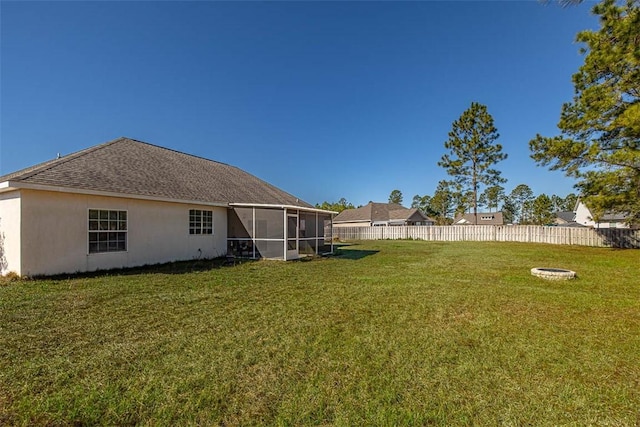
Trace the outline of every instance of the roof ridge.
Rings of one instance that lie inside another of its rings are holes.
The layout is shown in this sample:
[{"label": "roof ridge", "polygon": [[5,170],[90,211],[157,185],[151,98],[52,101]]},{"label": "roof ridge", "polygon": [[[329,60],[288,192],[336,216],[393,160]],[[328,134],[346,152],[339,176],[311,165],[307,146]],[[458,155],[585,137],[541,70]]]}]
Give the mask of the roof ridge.
[{"label": "roof ridge", "polygon": [[[153,147],[172,152],[182,155],[203,160],[220,164],[228,166],[233,167],[242,171],[239,167],[223,162],[211,159],[205,157],[183,152],[172,148],[165,147],[155,144],[144,141],[139,140],[132,138],[124,137],[123,137],[117,139],[124,139],[135,142],[147,145]],[[109,142],[115,142],[115,140]]]}]

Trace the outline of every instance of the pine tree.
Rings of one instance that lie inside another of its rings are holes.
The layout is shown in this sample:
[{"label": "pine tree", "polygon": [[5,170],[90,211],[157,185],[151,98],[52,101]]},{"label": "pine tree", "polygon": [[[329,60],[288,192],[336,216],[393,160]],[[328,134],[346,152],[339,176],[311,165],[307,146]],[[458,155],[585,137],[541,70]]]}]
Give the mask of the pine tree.
[{"label": "pine tree", "polygon": [[431,198],[430,205],[431,210],[436,218],[436,223],[439,225],[447,225],[451,223],[451,218],[449,217],[453,214],[454,204],[454,200],[451,188],[451,183],[442,179],[438,184],[434,194]]},{"label": "pine tree", "polygon": [[475,221],[477,225],[477,213],[479,190],[481,185],[492,186],[507,182],[500,176],[501,172],[493,168],[496,163],[506,158],[508,154],[502,153],[502,145],[495,143],[499,136],[492,117],[488,112],[486,106],[473,102],[469,108],[453,123],[448,139],[445,143],[445,148],[449,150],[437,164],[446,169],[447,173],[452,176],[459,187],[459,193],[463,195],[470,193]]},{"label": "pine tree", "polygon": [[321,209],[327,210],[334,211],[339,213],[347,209],[354,209],[354,205],[346,200],[345,198],[341,198],[341,199],[334,203],[329,202],[325,201],[321,204],[316,204],[315,207]]},{"label": "pine tree", "polygon": [[529,186],[525,184],[519,184],[510,192],[509,198],[513,207],[515,211],[514,213],[517,217],[517,221],[522,224],[527,221],[527,211],[530,204],[531,200],[533,200],[533,192]]},{"label": "pine tree", "polygon": [[552,223],[554,219],[553,208],[553,204],[551,198],[545,194],[541,194],[532,201],[531,206],[531,215],[530,222],[537,225],[547,225]]},{"label": "pine tree", "polygon": [[509,197],[504,197],[501,212],[502,210],[504,220],[506,224],[513,224],[516,216],[517,210],[514,205],[512,201]]},{"label": "pine tree", "polygon": [[478,202],[484,206],[486,206],[489,212],[492,212],[493,209],[497,210],[500,202],[504,197],[504,188],[498,185],[494,185],[486,188],[479,197]]},{"label": "pine tree", "polygon": [[567,211],[573,211],[576,205],[578,198],[576,194],[572,193],[570,193],[564,198],[563,203],[562,210]]},{"label": "pine tree", "polygon": [[628,0],[620,6],[614,0],[605,0],[593,7],[593,13],[599,15],[601,28],[597,31],[581,31],[576,40],[587,45],[581,51],[586,54],[584,63],[573,77],[575,92],[573,101],[563,105],[559,126],[562,136],[546,137],[539,135],[529,143],[533,158],[539,164],[554,170],[563,170],[568,175],[579,179],[577,187],[597,220],[607,211],[627,214],[630,223],[640,223],[640,0]]},{"label": "pine tree", "polygon": [[402,205],[403,200],[403,196],[401,191],[396,189],[390,193],[388,201],[390,203],[395,203],[401,205]]}]

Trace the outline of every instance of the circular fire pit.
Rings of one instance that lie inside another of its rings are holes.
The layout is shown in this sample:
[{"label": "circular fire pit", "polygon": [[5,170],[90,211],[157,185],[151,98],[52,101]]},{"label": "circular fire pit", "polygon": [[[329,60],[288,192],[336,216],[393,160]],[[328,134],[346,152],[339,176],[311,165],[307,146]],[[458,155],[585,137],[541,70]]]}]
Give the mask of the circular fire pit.
[{"label": "circular fire pit", "polygon": [[570,270],[555,268],[531,268],[531,274],[535,276],[550,280],[565,280],[572,279],[576,277],[576,273]]}]

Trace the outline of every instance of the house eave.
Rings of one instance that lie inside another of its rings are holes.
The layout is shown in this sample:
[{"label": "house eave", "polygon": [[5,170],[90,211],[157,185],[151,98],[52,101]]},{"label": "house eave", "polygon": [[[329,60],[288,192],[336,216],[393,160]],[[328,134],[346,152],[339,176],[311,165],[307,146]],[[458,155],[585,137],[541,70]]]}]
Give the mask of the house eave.
[{"label": "house eave", "polygon": [[95,190],[76,188],[27,183],[12,181],[6,181],[0,184],[0,193],[8,191],[24,189],[42,191],[58,192],[63,193],[121,198],[152,201],[185,204],[202,205],[216,207],[223,207],[227,208],[229,204],[222,202],[209,202],[197,200],[187,200],[163,197],[112,192]]},{"label": "house eave", "polygon": [[278,204],[271,204],[249,203],[229,203],[228,206],[233,207],[249,207],[279,209],[289,209],[302,210],[310,212],[324,213],[327,214],[336,215],[338,212],[315,208],[294,205]]},{"label": "house eave", "polygon": [[0,193],[11,191],[15,189],[13,186],[11,181],[3,181],[5,182],[0,182]]}]

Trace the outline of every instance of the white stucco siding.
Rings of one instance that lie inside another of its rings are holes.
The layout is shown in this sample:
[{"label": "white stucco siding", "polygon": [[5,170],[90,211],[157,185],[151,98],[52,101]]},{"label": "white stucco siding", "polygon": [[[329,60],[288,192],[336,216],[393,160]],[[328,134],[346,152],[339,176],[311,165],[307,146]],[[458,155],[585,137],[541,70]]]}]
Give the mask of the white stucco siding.
[{"label": "white stucco siding", "polygon": [[[201,258],[212,258],[224,255],[226,251],[226,208],[216,208],[205,206],[190,205],[156,202],[141,202],[131,200],[128,205],[128,248],[129,262],[128,266],[150,264],[180,260],[187,260]],[[213,235],[189,235],[189,209],[209,210],[213,211],[214,226]]]},{"label": "white stucco siding", "polygon": [[591,213],[584,203],[579,202],[576,208],[575,213],[575,221],[579,224],[586,226],[594,226],[595,224],[591,216]]},{"label": "white stucco siding", "polygon": [[20,191],[13,191],[0,194],[0,274],[5,274],[9,272],[14,272],[18,274],[22,274],[21,263],[20,227],[21,215],[21,196]]},{"label": "white stucco siding", "polygon": [[[137,266],[165,262],[222,256],[226,253],[226,208],[101,196],[70,194],[58,192],[23,190],[22,213],[22,275],[45,275]],[[127,211],[127,250],[123,252],[88,253],[88,209]],[[213,210],[214,235],[189,235],[189,209]]]}]

